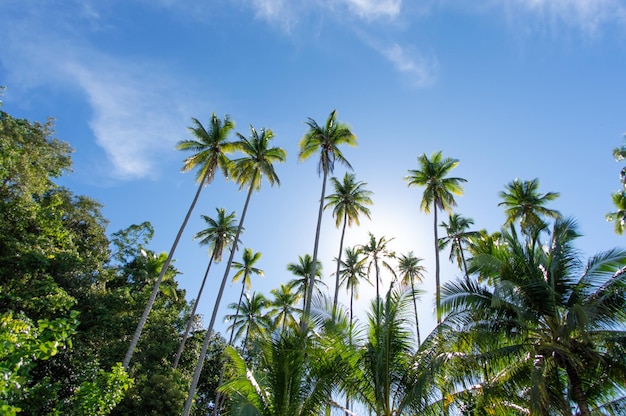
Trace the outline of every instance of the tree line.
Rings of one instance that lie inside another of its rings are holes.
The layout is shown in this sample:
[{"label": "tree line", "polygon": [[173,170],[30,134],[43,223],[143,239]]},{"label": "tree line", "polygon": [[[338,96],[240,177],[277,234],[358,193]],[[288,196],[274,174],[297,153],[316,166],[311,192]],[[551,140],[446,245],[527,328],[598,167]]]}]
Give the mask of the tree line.
[{"label": "tree line", "polygon": [[[299,160],[318,157],[318,173],[322,180],[313,250],[286,266],[295,278],[270,292],[270,298],[251,290],[253,277],[264,273],[257,265],[262,254],[242,245],[244,222],[251,197],[263,184],[281,185],[273,165],[286,161],[286,151],[272,145],[273,131],[251,127],[248,137],[235,132],[233,120],[212,115],[207,126],[192,118],[191,139],[180,141],[176,148],[191,154],[183,161],[183,171],[195,171],[198,188],[168,253],[156,253],[148,248],[154,231],[150,223],[136,224],[107,236],[100,203],[53,183],[71,168],[71,147],[53,136],[52,123],[39,124],[0,113],[1,158],[0,169],[0,272],[1,338],[5,347],[0,356],[0,402],[4,414],[72,414],[317,415],[321,414],[436,415],[538,414],[543,415],[624,414],[626,403],[625,277],[626,251],[616,248],[584,260],[574,246],[578,233],[575,221],[548,207],[559,193],[540,193],[538,179],[511,181],[500,194],[507,221],[497,233],[473,228],[473,220],[453,211],[466,179],[451,176],[459,161],[437,152],[417,157],[417,169],[407,170],[406,184],[422,190],[421,211],[433,216],[436,328],[429,334],[420,334],[418,310],[421,294],[419,285],[427,276],[420,257],[411,252],[395,253],[388,244],[393,238],[369,234],[367,242],[344,248],[345,231],[370,214],[373,193],[352,172],[333,178],[335,161],[352,170],[341,147],[357,145],[357,138],[333,110],[323,125],[309,118],[299,146]],[[190,304],[178,286],[172,261],[179,241],[203,189],[213,181],[218,171],[248,192],[240,216],[217,207],[215,216],[201,215],[207,227],[193,236],[208,248],[210,255],[200,289]],[[318,252],[323,216],[329,211],[341,233],[338,254],[333,265],[334,287],[325,289]],[[212,265],[225,259],[226,266],[207,328],[196,313]],[[228,304],[228,341],[213,330],[227,280],[242,283],[238,301]],[[377,288],[364,323],[355,318],[353,307],[361,283],[368,281]],[[439,254],[447,249],[463,276],[441,286]],[[391,275],[391,287],[380,290],[381,274]],[[338,303],[341,288],[349,292],[349,306]],[[619,211],[606,217],[623,225],[624,215]]]}]

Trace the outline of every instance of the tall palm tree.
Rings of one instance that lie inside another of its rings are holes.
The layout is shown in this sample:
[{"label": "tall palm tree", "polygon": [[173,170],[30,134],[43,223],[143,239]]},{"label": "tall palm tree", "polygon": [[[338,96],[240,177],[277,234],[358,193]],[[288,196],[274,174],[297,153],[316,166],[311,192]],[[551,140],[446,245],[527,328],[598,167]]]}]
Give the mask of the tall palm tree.
[{"label": "tall palm tree", "polygon": [[535,179],[528,181],[521,181],[516,179],[505,186],[506,189],[500,193],[500,197],[504,200],[497,206],[504,206],[507,219],[505,225],[510,225],[519,220],[522,232],[529,234],[534,228],[542,228],[545,223],[541,217],[548,217],[556,219],[560,216],[560,212],[544,207],[547,203],[554,200],[559,197],[559,193],[553,192],[549,192],[542,195],[538,192],[539,184],[539,180]]},{"label": "tall palm tree", "polygon": [[423,259],[416,257],[411,250],[407,255],[401,254],[398,258],[398,271],[401,284],[406,285],[410,285],[414,309],[415,322],[416,326],[417,347],[421,346],[421,341],[416,299],[418,294],[415,288],[415,280],[419,283],[423,283],[425,268],[420,264],[423,260]]},{"label": "tall palm tree", "polygon": [[301,294],[293,290],[293,286],[288,284],[281,284],[278,289],[272,289],[271,293],[273,297],[269,302],[268,307],[269,309],[268,316],[272,321],[272,326],[276,331],[280,326],[280,332],[284,332],[288,327],[292,327],[297,324],[296,316],[300,314],[302,310],[296,306],[299,301]]},{"label": "tall palm tree", "polygon": [[343,224],[337,261],[337,266],[335,276],[335,289],[334,294],[333,309],[337,308],[340,277],[339,275],[346,227],[353,224],[360,225],[359,219],[359,215],[364,215],[370,219],[370,210],[365,206],[374,204],[371,199],[372,192],[363,188],[367,184],[363,182],[357,182],[354,174],[346,172],[342,181],[337,180],[334,176],[330,179],[334,189],[334,193],[326,197],[327,203],[325,209],[333,206],[333,215],[336,221],[336,228]]},{"label": "tall palm tree", "polygon": [[468,271],[464,251],[463,245],[469,242],[470,239],[479,235],[479,233],[475,231],[467,231],[474,223],[473,219],[464,217],[456,213],[450,213],[448,223],[443,222],[439,225],[444,228],[447,235],[439,239],[438,244],[440,252],[450,244],[450,252],[449,259],[452,263],[455,259],[458,266],[467,276]]},{"label": "tall palm tree", "polygon": [[242,349],[246,349],[247,344],[251,337],[251,333],[255,337],[264,336],[270,326],[270,322],[265,313],[265,310],[269,302],[261,293],[255,292],[251,294],[246,294],[243,302],[237,303],[232,303],[228,306],[230,310],[235,310],[234,314],[226,315],[226,320],[233,323],[229,326],[231,333],[235,334],[235,338],[242,340]]},{"label": "tall palm tree", "polygon": [[204,186],[209,184],[213,181],[215,173],[219,168],[227,179],[229,177],[230,159],[226,156],[236,150],[234,143],[226,141],[234,125],[227,114],[222,122],[213,112],[208,130],[196,119],[192,118],[193,126],[188,129],[197,140],[184,140],[179,142],[176,147],[179,150],[196,152],[191,156],[185,159],[182,171],[189,171],[198,167],[196,178],[199,183],[198,188],[168,255],[165,263],[157,280],[132,339],[123,362],[123,368],[127,370],[142,331],[155,300],[159,290],[159,286],[171,262],[181,236],[199,197],[200,193]]},{"label": "tall palm tree", "polygon": [[[305,298],[308,291],[310,281],[310,277],[313,269],[313,260],[310,254],[306,254],[303,256],[298,256],[298,263],[289,263],[287,266],[287,270],[297,277],[289,282],[289,283],[298,293],[303,294],[303,298]],[[320,285],[325,286],[325,283],[321,280],[323,268],[322,263],[318,261],[315,272],[314,289],[318,294],[321,294]],[[305,305],[303,303],[303,310]]]},{"label": "tall palm tree", "polygon": [[381,281],[380,272],[381,265],[391,273],[395,281],[396,274],[394,269],[387,261],[387,259],[395,257],[395,253],[388,248],[388,243],[392,241],[394,238],[387,240],[384,236],[379,239],[376,238],[373,233],[369,232],[369,239],[367,244],[360,245],[358,249],[367,259],[367,272],[368,276],[371,275],[371,270],[374,266],[375,276],[376,298],[380,297],[379,288],[379,282]]},{"label": "tall palm tree", "polygon": [[[280,181],[275,171],[273,164],[279,162],[284,162],[286,158],[286,152],[280,147],[271,147],[270,141],[274,136],[271,130],[262,129],[259,134],[251,125],[251,134],[249,138],[237,133],[239,140],[233,144],[245,155],[233,161],[232,174],[240,185],[240,190],[248,186],[248,191],[235,237],[235,241],[238,241],[244,222],[252,191],[260,189],[263,176],[271,185],[275,184],[280,185]],[[183,412],[183,416],[188,416],[190,411],[203,364],[217,314],[235,252],[236,246],[232,246],[229,257],[217,296],[210,323],[205,336],[198,364],[195,371]]]},{"label": "tall palm tree", "polygon": [[[614,206],[617,210],[606,215],[606,221],[615,221],[614,232],[619,235],[623,235],[626,225],[626,166],[620,170],[620,181],[622,185],[622,189],[613,193],[612,195],[612,199]],[[613,154],[615,160],[619,162],[624,160],[626,157],[626,144],[622,144],[622,146],[614,149]]]},{"label": "tall palm tree", "polygon": [[173,364],[175,370],[177,367],[194,320],[199,302],[203,292],[207,278],[213,262],[219,263],[222,259],[223,251],[233,244],[237,228],[235,224],[236,213],[233,212],[227,215],[224,208],[216,208],[217,214],[216,220],[205,215],[201,216],[207,225],[205,229],[195,234],[193,239],[198,239],[200,245],[209,245],[210,255],[210,259],[203,277],[202,282],[192,308],[189,319]]},{"label": "tall palm tree", "polygon": [[364,404],[375,414],[381,416],[403,415],[413,404],[412,386],[409,381],[413,365],[414,346],[410,329],[410,291],[407,286],[393,284],[383,299],[379,297],[373,301],[368,316],[367,334],[364,345],[360,347],[354,368],[343,377],[342,381],[347,392]]},{"label": "tall palm tree", "polygon": [[[593,256],[585,263],[572,243],[579,236],[574,220],[557,219],[553,225],[550,244],[540,244],[534,236],[526,235],[521,241],[514,228],[503,232],[507,248],[474,257],[471,262],[478,274],[474,277],[452,282],[444,287],[443,307],[449,312],[447,320],[467,345],[467,334],[474,335],[472,339],[482,339],[486,350],[477,356],[487,364],[482,371],[495,368],[498,377],[488,378],[480,389],[497,391],[503,385],[510,387],[504,402],[521,404],[532,414],[572,414],[573,404],[579,415],[606,414],[600,409],[625,404],[626,366],[623,355],[626,345],[626,318],[623,311],[626,304],[626,249],[613,249]],[[490,276],[481,283],[478,275]]]},{"label": "tall palm tree", "polygon": [[299,152],[298,159],[302,161],[319,152],[320,156],[318,168],[318,174],[322,174],[322,188],[319,207],[314,247],[312,261],[312,268],[304,301],[304,309],[302,319],[302,325],[305,329],[306,321],[309,317],[314,280],[316,276],[318,250],[327,178],[329,173],[333,173],[335,161],[339,161],[351,170],[351,165],[343,155],[338,146],[345,144],[356,147],[356,137],[346,125],[336,120],[336,110],[332,110],[324,126],[320,126],[316,121],[310,118],[306,123],[309,128],[299,142]]},{"label": "tall palm tree", "polygon": [[463,194],[462,183],[466,182],[465,179],[457,177],[448,177],[449,173],[458,165],[459,161],[448,157],[444,158],[442,152],[438,151],[433,153],[429,158],[426,154],[422,154],[418,159],[419,169],[415,170],[409,170],[409,175],[404,178],[408,182],[408,186],[421,186],[425,187],[421,202],[420,209],[427,214],[433,209],[434,220],[433,224],[434,234],[435,262],[435,277],[436,293],[435,298],[436,307],[437,323],[441,323],[440,302],[440,270],[437,222],[437,212],[440,210],[450,211],[456,204],[454,196]]},{"label": "tall palm tree", "polygon": [[345,286],[350,295],[349,318],[350,328],[353,324],[353,301],[358,298],[358,289],[360,281],[367,278],[366,267],[366,259],[358,249],[348,247],[344,250],[346,255],[345,260],[340,260],[341,267],[339,273],[341,280],[340,285]]},{"label": "tall palm tree", "polygon": [[[233,262],[232,264],[237,270],[237,271],[231,280],[235,283],[241,279],[242,283],[242,287],[236,309],[235,317],[234,315],[233,320],[232,329],[229,341],[229,345],[232,345],[235,327],[238,325],[238,318],[239,310],[245,290],[246,288],[250,289],[251,285],[251,279],[252,275],[264,276],[264,271],[254,266],[263,255],[259,252],[254,253],[250,248],[245,248],[243,254],[242,262]],[[251,302],[249,298],[247,302]]]}]

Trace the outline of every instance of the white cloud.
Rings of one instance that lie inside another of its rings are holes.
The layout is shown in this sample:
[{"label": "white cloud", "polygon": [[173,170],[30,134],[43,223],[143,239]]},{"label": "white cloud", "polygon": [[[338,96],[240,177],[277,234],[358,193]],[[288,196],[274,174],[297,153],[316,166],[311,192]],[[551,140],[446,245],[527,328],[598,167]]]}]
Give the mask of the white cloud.
[{"label": "white cloud", "polygon": [[616,22],[620,24],[626,23],[626,7],[621,0],[497,0],[496,4],[501,4],[505,9],[509,17],[514,20],[529,15],[550,26],[563,25],[579,29],[586,34],[593,34],[605,24]]},{"label": "white cloud", "polygon": [[339,0],[347,5],[351,10],[355,12],[358,16],[367,20],[374,20],[380,18],[393,18],[399,15],[401,8],[402,0]]},{"label": "white cloud", "polygon": [[377,51],[391,63],[397,71],[405,75],[412,86],[419,88],[423,88],[431,86],[435,84],[437,78],[438,62],[435,57],[427,57],[411,46],[403,46],[396,42],[386,43],[362,36],[368,45]]}]

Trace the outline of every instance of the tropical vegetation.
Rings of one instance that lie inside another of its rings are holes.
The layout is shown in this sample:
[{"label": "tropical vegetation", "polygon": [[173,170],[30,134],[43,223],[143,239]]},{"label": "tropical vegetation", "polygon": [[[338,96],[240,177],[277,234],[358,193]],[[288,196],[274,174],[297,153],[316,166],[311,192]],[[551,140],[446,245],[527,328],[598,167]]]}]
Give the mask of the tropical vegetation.
[{"label": "tropical vegetation", "polygon": [[[180,141],[178,149],[193,152],[184,162],[184,170],[195,170],[199,186],[170,252],[160,253],[150,248],[155,229],[148,221],[108,233],[101,204],[55,183],[71,169],[71,146],[53,136],[53,122],[36,123],[0,112],[0,411],[1,415],[270,415],[274,416],[309,415],[623,415],[626,407],[626,249],[607,247],[588,257],[575,247],[580,235],[576,222],[550,207],[558,192],[539,192],[539,180],[512,180],[500,194],[504,220],[499,230],[473,229],[474,221],[453,211],[466,179],[450,175],[460,162],[439,152],[418,156],[418,169],[410,170],[406,182],[423,190],[419,210],[434,214],[433,232],[421,237],[433,242],[436,268],[433,277],[422,263],[430,253],[394,249],[395,238],[368,233],[368,239],[344,248],[345,229],[370,216],[373,194],[351,173],[331,178],[335,160],[352,169],[340,147],[357,144],[354,134],[332,111],[322,127],[309,117],[299,148],[300,161],[318,154],[322,186],[313,251],[283,262],[292,279],[266,276],[275,286],[268,294],[256,289],[262,252],[244,248],[235,262],[252,193],[264,182],[281,185],[275,166],[287,160],[285,150],[274,146],[272,130],[250,128],[250,135],[228,140],[235,122],[213,116],[207,129],[195,118],[189,131],[195,139]],[[212,181],[218,169],[247,193],[238,221],[234,212],[219,207],[214,218],[200,214],[207,227],[194,235],[208,250],[208,262],[200,290],[191,303],[179,285],[173,254],[202,189]],[[223,277],[217,281],[216,299],[208,326],[196,312],[212,264],[219,262],[226,253],[227,259]],[[339,255],[327,274],[318,259],[323,208],[331,209],[340,238],[324,240]],[[228,299],[229,341],[213,331],[227,280],[237,283],[239,298]],[[421,283],[431,280],[436,284],[434,312],[438,324],[430,334],[421,334],[420,320],[433,305],[427,304]],[[354,311],[354,302],[366,282],[376,290],[363,319]],[[439,252],[446,249],[459,273],[440,282]],[[620,210],[608,216],[621,234],[625,216]],[[330,180],[335,192],[326,196],[326,181]],[[449,212],[444,222],[437,219],[440,211]],[[626,153],[623,147],[614,153],[618,159]],[[254,224],[248,224],[246,234],[254,233]]]}]

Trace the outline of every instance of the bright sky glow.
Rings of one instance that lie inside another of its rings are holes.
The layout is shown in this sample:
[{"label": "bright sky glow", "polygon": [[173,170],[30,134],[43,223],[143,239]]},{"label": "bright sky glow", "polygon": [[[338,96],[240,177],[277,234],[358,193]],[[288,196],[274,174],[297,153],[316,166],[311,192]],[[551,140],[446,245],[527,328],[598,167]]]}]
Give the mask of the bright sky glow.
[{"label": "bright sky glow", "polygon": [[[413,2],[398,0],[302,0],[130,1],[54,0],[43,2],[7,0],[0,3],[0,85],[7,86],[2,109],[16,116],[42,121],[51,116],[57,119],[57,136],[74,146],[74,173],[61,183],[104,204],[110,233],[148,219],[157,228],[152,249],[167,252],[195,191],[194,174],[179,174],[184,154],[172,150],[177,141],[187,139],[191,116],[207,124],[211,113],[231,115],[241,133],[247,136],[250,124],[274,130],[275,144],[287,150],[288,162],[276,168],[281,180],[280,189],[264,183],[260,192],[253,195],[242,239],[244,246],[264,254],[259,263],[266,276],[253,281],[253,289],[266,293],[291,278],[285,266],[312,250],[321,180],[317,175],[317,159],[297,164],[297,145],[309,116],[322,124],[333,109],[338,109],[338,119],[349,124],[359,139],[359,147],[343,149],[359,181],[367,182],[373,196],[372,220],[348,230],[346,245],[365,244],[368,231],[391,240],[390,247],[403,255],[413,250],[427,268],[426,294],[420,305],[423,328],[433,326],[434,260],[431,216],[419,212],[421,189],[407,187],[403,179],[409,169],[417,169],[417,156],[439,150],[461,162],[453,174],[467,179],[464,196],[457,198],[459,213],[474,219],[476,229],[498,230],[504,219],[498,194],[511,179],[540,179],[540,192],[561,192],[561,197],[549,206],[577,219],[584,236],[578,246],[588,255],[623,244],[603,218],[612,208],[610,194],[619,187],[619,165],[612,159],[611,150],[621,144],[625,129],[626,5],[621,0],[448,0]],[[194,298],[209,256],[190,237],[202,227],[200,214],[214,215],[216,206],[240,213],[246,194],[218,176],[205,191],[175,257],[188,298]],[[330,288],[340,233],[328,211],[323,222],[320,256]],[[199,311],[209,317],[222,269],[214,268],[210,278],[214,283],[204,297]],[[442,282],[461,274],[447,261],[448,252],[442,254]],[[237,300],[239,285],[229,286],[219,316],[224,316],[226,304]],[[359,308],[367,306],[374,287],[362,285]],[[338,165],[334,174],[342,178],[345,169]],[[340,301],[348,304],[347,292],[341,292]]]}]

